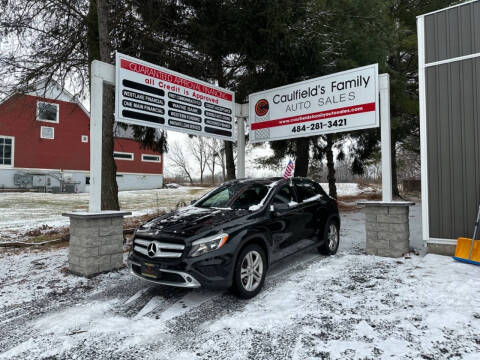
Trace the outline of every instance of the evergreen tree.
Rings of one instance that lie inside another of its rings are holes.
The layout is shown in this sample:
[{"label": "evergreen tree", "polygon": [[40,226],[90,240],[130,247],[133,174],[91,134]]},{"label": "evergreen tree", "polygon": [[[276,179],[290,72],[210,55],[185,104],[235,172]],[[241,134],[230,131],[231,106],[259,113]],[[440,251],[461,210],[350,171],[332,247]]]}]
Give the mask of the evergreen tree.
[{"label": "evergreen tree", "polygon": [[[327,6],[326,1],[297,1],[284,0],[275,2],[269,1],[245,1],[243,18],[247,20],[249,24],[243,25],[245,39],[242,48],[242,53],[245,57],[245,72],[239,81],[238,90],[239,98],[245,98],[248,93],[284,85],[330,73],[337,55],[337,50],[341,44],[335,35],[336,31],[331,27],[331,19],[335,14]],[[261,161],[265,165],[278,163],[282,158],[288,155],[295,158],[295,176],[306,176],[308,171],[312,138],[300,138],[292,140],[286,140],[271,142],[270,146],[274,153],[272,157]]]},{"label": "evergreen tree", "polygon": [[[382,31],[385,36],[388,51],[385,57],[385,61],[380,68],[382,72],[388,72],[390,77],[391,126],[392,162],[392,187],[394,196],[399,196],[396,155],[399,147],[416,153],[420,152],[419,144],[418,87],[418,59],[416,25],[416,16],[449,6],[455,2],[444,0],[390,0],[385,3],[386,7],[384,13],[385,22]],[[366,164],[373,158],[380,158],[379,149],[380,135],[378,129],[357,133],[355,137],[356,141],[354,151],[353,172],[359,174],[363,174]]]}]

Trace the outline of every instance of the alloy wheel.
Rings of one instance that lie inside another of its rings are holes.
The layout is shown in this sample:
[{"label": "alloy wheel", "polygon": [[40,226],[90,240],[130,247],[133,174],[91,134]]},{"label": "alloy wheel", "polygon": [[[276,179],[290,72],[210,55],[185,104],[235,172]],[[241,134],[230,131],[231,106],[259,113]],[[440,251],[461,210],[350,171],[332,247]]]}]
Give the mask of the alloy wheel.
[{"label": "alloy wheel", "polygon": [[246,254],[242,262],[241,268],[241,272],[240,276],[242,285],[246,291],[254,291],[260,284],[262,279],[263,273],[263,261],[261,256],[259,252],[252,250]]},{"label": "alloy wheel", "polygon": [[331,251],[335,251],[336,248],[338,244],[338,232],[337,227],[336,225],[332,223],[329,227],[328,238],[329,244],[328,244],[330,252]]}]

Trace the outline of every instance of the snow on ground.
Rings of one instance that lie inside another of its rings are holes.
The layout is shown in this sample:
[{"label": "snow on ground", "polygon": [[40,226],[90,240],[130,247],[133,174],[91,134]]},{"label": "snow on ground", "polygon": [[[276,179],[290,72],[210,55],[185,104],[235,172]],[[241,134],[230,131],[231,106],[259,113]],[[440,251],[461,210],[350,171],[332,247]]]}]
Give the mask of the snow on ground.
[{"label": "snow on ground", "polygon": [[[72,359],[169,359],[385,359],[390,358],[413,359],[480,359],[480,289],[478,285],[480,267],[454,262],[451,258],[437,255],[415,256],[403,259],[391,259],[364,255],[365,236],[362,212],[342,213],[341,248],[335,257],[323,257],[312,251],[304,251],[271,267],[263,292],[249,301],[238,300],[227,292],[200,289],[188,290],[152,285],[130,276],[126,269],[88,279],[78,278],[63,271],[67,261],[67,250],[35,251],[23,250],[17,254],[2,252],[0,258],[0,359],[42,359],[49,358]],[[412,222],[418,223],[419,205],[412,212]],[[420,229],[415,225],[412,229],[413,234]]]},{"label": "snow on ground", "polygon": [[[354,196],[359,195],[363,193],[373,192],[376,190],[372,187],[366,186],[362,186],[357,183],[336,183],[337,191],[338,196]],[[328,183],[320,183],[320,184],[324,190],[328,193],[329,186]]]},{"label": "snow on ground", "polygon": [[[0,193],[0,234],[11,232],[22,232],[45,225],[55,227],[68,225],[69,219],[60,215],[65,212],[88,210],[88,193],[72,194],[32,193],[27,192],[21,193],[12,193]],[[122,210],[131,211],[134,216],[174,209],[179,201],[184,201],[188,202],[199,197],[211,188],[191,187],[182,187],[177,189],[162,189],[131,191],[119,191],[119,199]]]}]

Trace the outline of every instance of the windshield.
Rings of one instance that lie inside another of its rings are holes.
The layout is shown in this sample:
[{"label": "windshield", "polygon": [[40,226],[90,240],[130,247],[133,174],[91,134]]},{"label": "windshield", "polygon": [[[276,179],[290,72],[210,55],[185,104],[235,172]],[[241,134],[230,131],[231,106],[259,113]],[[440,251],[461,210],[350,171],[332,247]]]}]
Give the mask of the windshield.
[{"label": "windshield", "polygon": [[243,209],[248,209],[252,206],[259,205],[268,192],[268,187],[262,184],[249,184],[235,183],[220,187],[198,201],[194,206],[205,208],[220,208]]}]

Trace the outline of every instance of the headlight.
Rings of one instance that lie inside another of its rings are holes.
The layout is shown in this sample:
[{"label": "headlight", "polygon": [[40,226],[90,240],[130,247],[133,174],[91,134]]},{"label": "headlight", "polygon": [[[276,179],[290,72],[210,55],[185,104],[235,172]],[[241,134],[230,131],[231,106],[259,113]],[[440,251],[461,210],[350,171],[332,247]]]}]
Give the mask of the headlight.
[{"label": "headlight", "polygon": [[204,254],[218,249],[222,247],[227,241],[229,236],[225,233],[222,233],[209,237],[196,240],[192,243],[192,248],[189,254],[190,257],[196,257]]}]

